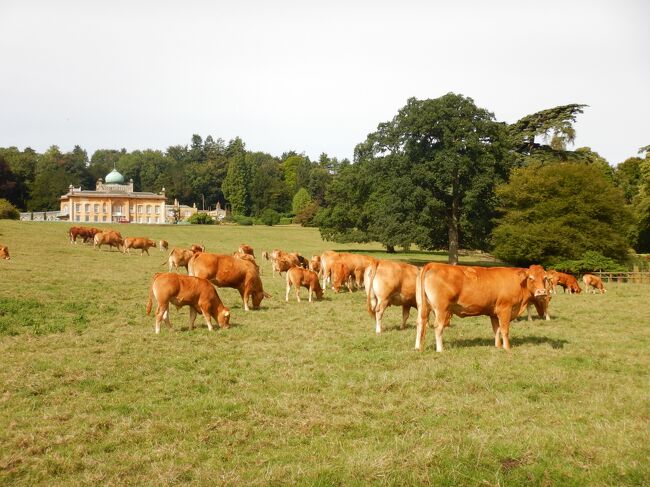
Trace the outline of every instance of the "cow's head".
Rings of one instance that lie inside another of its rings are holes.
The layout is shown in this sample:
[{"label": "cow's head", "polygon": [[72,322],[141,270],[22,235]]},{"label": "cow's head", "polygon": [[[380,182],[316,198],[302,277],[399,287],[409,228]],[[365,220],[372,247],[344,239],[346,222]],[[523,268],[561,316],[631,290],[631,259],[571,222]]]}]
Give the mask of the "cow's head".
[{"label": "cow's head", "polygon": [[323,298],[323,294],[324,294],[317,276],[315,278],[315,284],[314,291],[316,295],[317,300],[322,300]]},{"label": "cow's head", "polygon": [[[213,309],[213,315],[219,325],[222,329],[226,329],[230,327],[230,312],[229,308],[221,305],[220,310],[216,309]],[[215,307],[219,307],[220,302],[215,303]]]},{"label": "cow's head", "polygon": [[7,246],[0,246],[0,258],[6,260],[10,260],[10,258],[9,251]]},{"label": "cow's head", "polygon": [[548,295],[547,280],[547,276],[542,266],[537,265],[533,265],[522,271],[522,286],[526,287],[531,294],[536,297],[539,296],[544,296]]}]

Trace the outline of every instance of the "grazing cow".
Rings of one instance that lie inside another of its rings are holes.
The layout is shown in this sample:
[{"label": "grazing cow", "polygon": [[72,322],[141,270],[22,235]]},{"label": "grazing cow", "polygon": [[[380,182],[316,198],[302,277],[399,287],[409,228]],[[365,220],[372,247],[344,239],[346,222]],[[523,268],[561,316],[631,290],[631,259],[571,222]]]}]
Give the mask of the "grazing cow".
[{"label": "grazing cow", "polygon": [[[350,276],[353,276],[357,288],[363,287],[363,276],[366,268],[372,264],[376,259],[362,254],[344,253],[338,253],[331,251],[325,251],[321,256],[321,263],[323,271],[322,277],[323,281],[323,288],[325,288],[327,281],[333,279],[331,275],[335,266],[339,270],[342,268],[336,264],[342,262],[348,270]],[[339,274],[339,281],[340,279],[340,271]]]},{"label": "grazing cow", "polygon": [[125,237],[124,242],[123,253],[130,253],[130,248],[137,249],[141,249],[141,256],[143,256],[145,252],[149,255],[148,249],[156,246],[156,242],[150,239],[141,237]]},{"label": "grazing cow", "polygon": [[273,276],[274,278],[276,270],[282,277],[282,272],[286,272],[292,267],[297,266],[306,268],[308,267],[308,263],[304,257],[297,253],[288,253],[278,249],[274,249],[269,256],[268,252],[263,253],[263,256],[272,262],[272,268]]},{"label": "grazing cow", "polygon": [[10,257],[8,247],[3,245],[0,245],[0,259],[6,260],[10,260]]},{"label": "grazing cow", "polygon": [[557,294],[556,289],[558,285],[562,287],[564,293],[568,289],[570,294],[571,293],[579,294],[582,290],[579,285],[575,277],[570,274],[567,274],[553,270],[548,272],[548,276],[550,277],[553,293]]},{"label": "grazing cow", "polygon": [[310,260],[309,263],[309,269],[315,272],[316,272],[320,277],[322,268],[321,265],[321,257],[318,255],[313,255]]},{"label": "grazing cow", "polygon": [[101,245],[109,245],[111,251],[113,247],[116,247],[119,251],[124,242],[120,234],[121,233],[111,230],[106,231],[95,234],[94,239],[94,247],[101,251]]},{"label": "grazing cow", "polygon": [[367,297],[367,306],[369,314],[376,320],[376,333],[380,334],[382,330],[382,317],[386,308],[391,305],[397,305],[402,306],[402,319],[401,330],[405,327],[411,308],[416,306],[416,285],[418,268],[412,265],[388,260],[376,260],[366,268],[364,275],[364,284]]},{"label": "grazing cow", "polygon": [[168,242],[165,240],[161,240],[163,239],[159,240],[158,245],[160,251],[164,251],[168,250]]},{"label": "grazing cow", "polygon": [[190,247],[190,249],[193,253],[204,252],[205,252],[205,247],[204,245],[192,244]]},{"label": "grazing cow", "polygon": [[585,274],[582,279],[585,286],[585,289],[588,294],[591,289],[595,295],[597,289],[601,294],[605,294],[606,290],[600,277],[590,274]]},{"label": "grazing cow", "polygon": [[490,317],[495,338],[495,346],[500,349],[502,337],[504,348],[510,350],[509,329],[510,321],[521,314],[532,297],[543,296],[548,293],[543,273],[538,270],[496,267],[490,268],[429,263],[422,270],[417,280],[416,296],[418,309],[417,331],[415,345],[415,350],[422,350],[430,312],[434,310],[435,318],[436,352],[443,352],[442,332],[449,324],[453,314],[461,317],[485,315]]},{"label": "grazing cow", "polygon": [[238,290],[242,298],[245,311],[249,311],[248,300],[252,299],[253,309],[259,309],[262,299],[271,296],[264,292],[258,269],[253,263],[225,254],[197,253],[190,260],[188,266],[189,275],[204,278],[209,280],[218,287],[230,287]]},{"label": "grazing cow", "polygon": [[551,280],[547,273],[541,265],[532,265],[528,268],[533,272],[541,272],[544,274],[545,286],[548,291],[546,295],[534,296],[530,299],[527,305],[527,320],[532,322],[531,311],[531,306],[535,307],[540,319],[551,320],[548,310],[551,298],[550,289],[551,291]]},{"label": "grazing cow", "polygon": [[174,248],[170,253],[167,260],[160,265],[168,264],[168,269],[170,273],[172,270],[178,271],[179,267],[185,267],[188,271],[188,263],[195,253],[188,249]]},{"label": "grazing cow", "polygon": [[332,288],[336,294],[339,292],[341,287],[345,284],[349,292],[353,292],[352,286],[353,270],[349,268],[343,260],[332,262],[329,268],[329,272]]},{"label": "grazing cow", "polygon": [[210,331],[214,329],[210,320],[213,316],[221,328],[229,328],[230,310],[223,305],[214,287],[205,279],[171,273],[156,273],[149,290],[149,298],[146,309],[147,316],[151,313],[152,303],[152,298],[155,297],[157,303],[155,329],[157,335],[160,331],[160,325],[163,320],[171,329],[171,323],[169,319],[169,303],[174,304],[178,309],[187,305],[190,309],[190,315],[189,328],[193,330],[197,312],[201,312]]},{"label": "grazing cow", "polygon": [[254,249],[250,246],[246,244],[241,244],[238,249],[238,252],[242,254],[246,254],[255,257],[254,253]]},{"label": "grazing cow", "polygon": [[295,266],[286,271],[286,294],[285,298],[288,303],[289,299],[289,293],[292,285],[294,286],[297,300],[300,303],[300,288],[303,287],[309,289],[309,302],[312,303],[312,294],[315,293],[317,301],[323,299],[323,291],[320,285],[318,275],[313,271],[296,266]]}]

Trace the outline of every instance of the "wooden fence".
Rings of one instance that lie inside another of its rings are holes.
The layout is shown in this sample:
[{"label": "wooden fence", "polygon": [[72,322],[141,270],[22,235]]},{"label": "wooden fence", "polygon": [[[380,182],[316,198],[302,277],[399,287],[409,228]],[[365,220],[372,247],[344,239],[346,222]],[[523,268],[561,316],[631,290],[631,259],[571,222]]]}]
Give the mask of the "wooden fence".
[{"label": "wooden fence", "polygon": [[639,283],[650,284],[650,272],[592,272],[592,274],[599,276],[603,281],[605,283]]}]

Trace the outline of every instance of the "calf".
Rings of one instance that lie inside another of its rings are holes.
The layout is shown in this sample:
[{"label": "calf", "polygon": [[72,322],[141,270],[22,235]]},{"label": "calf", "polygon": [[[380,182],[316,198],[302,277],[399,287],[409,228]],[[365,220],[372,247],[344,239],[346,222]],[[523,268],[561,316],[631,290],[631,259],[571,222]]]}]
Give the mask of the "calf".
[{"label": "calf", "polygon": [[130,248],[137,249],[141,249],[141,256],[143,256],[145,252],[149,255],[148,249],[152,247],[156,247],[156,242],[152,240],[147,238],[137,237],[126,237],[124,240],[123,253],[130,253]]},{"label": "calf", "polygon": [[172,273],[156,273],[149,290],[149,298],[146,309],[147,316],[151,312],[153,296],[157,301],[155,329],[157,335],[160,331],[160,325],[164,320],[170,329],[171,325],[169,318],[169,302],[179,309],[184,306],[189,306],[190,310],[189,328],[193,330],[197,312],[201,312],[204,318],[209,330],[213,330],[211,320],[212,316],[222,328],[229,328],[230,310],[223,305],[214,287],[205,279]]},{"label": "calf", "polygon": [[205,252],[205,246],[203,245],[193,244],[190,246],[190,250],[194,253],[201,252]]},{"label": "calf", "polygon": [[0,245],[0,259],[6,260],[10,260],[10,257],[8,247],[3,245]]},{"label": "calf", "polygon": [[323,291],[320,285],[318,275],[313,271],[302,268],[303,267],[294,266],[287,271],[286,276],[286,301],[289,302],[289,293],[292,285],[294,286],[297,300],[300,303],[300,288],[303,287],[309,289],[309,302],[312,303],[312,293],[316,293],[316,299],[320,301],[323,297]]},{"label": "calf", "polygon": [[367,296],[367,307],[369,314],[376,320],[376,333],[380,334],[382,330],[382,317],[386,308],[391,305],[397,305],[402,306],[402,320],[401,329],[405,327],[411,308],[416,306],[416,284],[418,272],[418,267],[409,264],[386,260],[376,260],[373,264],[366,268],[364,275],[364,284]]},{"label": "calf", "polygon": [[331,251],[325,251],[321,256],[322,274],[323,288],[325,289],[328,280],[333,279],[332,275],[332,271],[335,267],[340,270],[342,268],[337,264],[342,262],[349,271],[349,276],[353,276],[357,288],[363,287],[363,278],[366,268],[372,264],[376,259],[362,254],[344,253],[339,253]]},{"label": "calf", "polygon": [[585,289],[588,294],[591,289],[595,295],[597,289],[601,294],[605,294],[606,290],[600,277],[590,274],[585,274],[582,279],[585,286]]},{"label": "calf", "polygon": [[164,251],[168,250],[168,242],[165,240],[159,240],[158,246],[160,251]]},{"label": "calf", "polygon": [[316,272],[320,277],[322,268],[321,265],[321,257],[318,255],[313,255],[310,260],[309,263],[309,269],[315,272]]}]

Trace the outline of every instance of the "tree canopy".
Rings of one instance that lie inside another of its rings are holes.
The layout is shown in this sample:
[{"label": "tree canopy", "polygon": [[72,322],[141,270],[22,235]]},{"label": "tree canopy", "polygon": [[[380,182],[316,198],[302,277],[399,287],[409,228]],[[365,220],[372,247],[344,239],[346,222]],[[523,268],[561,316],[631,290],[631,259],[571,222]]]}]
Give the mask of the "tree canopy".
[{"label": "tree canopy", "polygon": [[600,169],[594,166],[575,163],[565,163],[551,166],[538,164],[514,170],[508,183],[501,185],[497,190],[500,206],[501,215],[493,232],[494,255],[507,262],[524,266],[534,263],[552,264],[561,260],[578,259],[587,251],[596,251],[619,262],[626,258],[629,242],[627,238],[632,222],[632,216],[626,207],[622,192],[607,179]]}]

